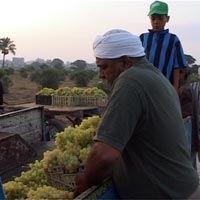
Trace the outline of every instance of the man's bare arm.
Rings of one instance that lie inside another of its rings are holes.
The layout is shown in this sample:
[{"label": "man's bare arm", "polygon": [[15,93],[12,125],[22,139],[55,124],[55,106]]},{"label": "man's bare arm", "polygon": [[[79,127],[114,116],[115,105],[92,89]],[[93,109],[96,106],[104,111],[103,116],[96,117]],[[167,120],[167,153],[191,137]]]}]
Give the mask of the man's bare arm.
[{"label": "man's bare arm", "polygon": [[120,151],[104,143],[100,142],[96,142],[90,154],[84,171],[79,173],[76,178],[76,183],[75,196],[79,195],[81,193],[90,187],[94,185],[97,185],[101,183],[104,179],[112,176],[113,167],[121,155]]},{"label": "man's bare arm", "polygon": [[173,72],[173,85],[177,91],[178,91],[178,90],[180,86],[181,73],[181,69],[175,69]]}]

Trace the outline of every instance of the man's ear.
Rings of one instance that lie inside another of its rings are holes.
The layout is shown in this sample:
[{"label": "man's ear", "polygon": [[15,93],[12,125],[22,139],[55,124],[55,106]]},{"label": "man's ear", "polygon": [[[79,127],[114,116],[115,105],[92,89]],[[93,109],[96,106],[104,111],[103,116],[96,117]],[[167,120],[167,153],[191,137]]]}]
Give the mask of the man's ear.
[{"label": "man's ear", "polygon": [[127,69],[133,65],[133,61],[130,57],[126,56],[123,56],[122,59],[122,61],[124,65],[123,65],[125,69]]}]

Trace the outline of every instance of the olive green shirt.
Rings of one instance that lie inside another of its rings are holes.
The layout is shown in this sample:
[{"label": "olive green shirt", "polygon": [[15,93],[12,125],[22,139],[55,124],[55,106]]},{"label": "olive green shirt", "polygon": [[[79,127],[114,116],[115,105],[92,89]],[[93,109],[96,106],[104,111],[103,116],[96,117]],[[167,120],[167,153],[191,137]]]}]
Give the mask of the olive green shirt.
[{"label": "olive green shirt", "polygon": [[187,198],[197,187],[199,182],[197,173],[193,168],[191,164],[186,142],[185,131],[179,102],[177,93],[170,83],[161,73],[158,69],[153,66],[144,58],[136,64],[119,75],[115,83],[112,90],[109,102],[103,115],[95,140],[101,141],[121,151],[121,159],[113,173],[114,182],[120,195],[124,199],[148,199]]}]

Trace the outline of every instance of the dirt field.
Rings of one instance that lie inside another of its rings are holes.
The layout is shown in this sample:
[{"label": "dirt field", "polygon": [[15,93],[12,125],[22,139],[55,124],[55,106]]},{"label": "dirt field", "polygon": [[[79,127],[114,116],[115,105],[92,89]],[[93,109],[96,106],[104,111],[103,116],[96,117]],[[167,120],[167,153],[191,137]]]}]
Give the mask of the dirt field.
[{"label": "dirt field", "polygon": [[[9,106],[27,103],[30,103],[35,102],[35,96],[37,92],[41,89],[41,86],[36,84],[35,82],[30,81],[30,79],[21,77],[19,73],[15,72],[15,74],[11,75],[11,79],[13,83],[13,85],[9,88],[9,92],[8,94],[4,94],[4,105],[9,107]],[[61,83],[60,87],[68,86],[71,87],[75,86],[74,82],[68,79],[70,78],[66,77],[65,81]],[[57,115],[59,116],[54,116],[58,119],[62,121],[67,124],[71,124],[71,123],[66,117],[62,115]]]},{"label": "dirt field", "polygon": [[[28,78],[22,78],[18,73],[14,73],[16,74],[11,75],[12,83],[13,81],[13,86],[9,88],[9,93],[4,95],[4,100],[5,104],[11,105],[15,104],[19,104],[26,103],[35,102],[35,94],[42,88],[34,82],[30,81],[30,79]],[[66,77],[66,81],[62,82],[60,87],[65,86],[74,86],[74,83]]]}]

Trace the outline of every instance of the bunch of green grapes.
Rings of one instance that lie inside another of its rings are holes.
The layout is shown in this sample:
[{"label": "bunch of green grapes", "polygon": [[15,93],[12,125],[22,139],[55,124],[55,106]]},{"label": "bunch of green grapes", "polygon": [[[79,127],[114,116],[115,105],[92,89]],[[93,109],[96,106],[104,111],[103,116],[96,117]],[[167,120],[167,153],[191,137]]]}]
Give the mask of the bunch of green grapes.
[{"label": "bunch of green grapes", "polygon": [[84,119],[80,125],[75,127],[68,127],[56,137],[56,148],[53,150],[44,152],[44,155],[41,161],[36,160],[35,163],[29,163],[30,170],[21,173],[21,176],[15,178],[15,180],[4,184],[5,192],[7,199],[24,199],[28,196],[28,200],[35,199],[73,199],[73,194],[68,191],[63,191],[61,192],[55,188],[48,186],[47,177],[46,179],[45,170],[52,172],[57,167],[62,167],[66,173],[77,173],[81,166],[85,164],[87,160],[93,144],[93,138],[96,133],[97,128],[100,120],[100,116],[92,116]]},{"label": "bunch of green grapes", "polygon": [[64,151],[67,144],[65,143],[70,142],[74,143],[74,137],[76,130],[77,129],[71,126],[67,126],[69,127],[65,128],[63,132],[57,134],[57,136],[55,140],[56,147],[62,151]]},{"label": "bunch of green grapes", "polygon": [[44,168],[49,170],[50,171],[51,171],[57,166],[67,169],[69,173],[73,173],[76,172],[79,166],[86,161],[90,151],[91,147],[94,143],[93,138],[95,136],[98,125],[100,120],[100,116],[94,115],[96,116],[88,117],[89,118],[83,120],[81,124],[79,126],[73,127],[70,126],[66,128],[63,132],[58,133],[58,134],[55,141],[56,147],[53,151],[46,151],[44,154],[43,164]]},{"label": "bunch of green grapes", "polygon": [[71,154],[67,151],[65,151],[63,152],[58,155],[59,163],[65,170],[65,173],[76,173],[78,171],[80,164],[80,162],[78,158],[78,155]]},{"label": "bunch of green grapes", "polygon": [[74,140],[75,145],[79,145],[82,148],[86,147],[89,144],[93,143],[93,137],[88,129],[85,130],[81,129],[80,130],[77,126],[76,131],[74,135],[74,138],[75,142]]},{"label": "bunch of green grapes", "polygon": [[56,148],[53,150],[44,152],[42,162],[41,160],[44,169],[48,170],[50,172],[54,170],[54,168],[59,166],[59,162],[58,155],[62,152],[58,149]]},{"label": "bunch of green grapes", "polygon": [[48,199],[54,200],[63,199],[68,199],[70,200],[74,198],[74,193],[69,191],[67,191],[59,190],[51,186],[45,186],[41,187],[38,187],[37,190],[30,190],[27,195],[27,200],[31,200]]},{"label": "bunch of green grapes", "polygon": [[45,87],[46,88],[41,89],[37,94],[38,95],[46,95],[44,96],[54,95],[55,94],[55,90],[54,89]]},{"label": "bunch of green grapes", "polygon": [[96,96],[103,97],[107,97],[107,95],[103,90],[96,87],[91,87],[93,88],[87,88],[85,89],[83,94],[87,96]]},{"label": "bunch of green grapes", "polygon": [[96,115],[89,117],[85,119],[83,119],[83,120],[79,126],[79,128],[85,130],[90,128],[94,128],[92,129],[97,130],[97,128],[99,124],[100,120],[100,116]]},{"label": "bunch of green grapes", "polygon": [[79,154],[79,152],[81,148],[82,147],[78,144],[73,143],[69,141],[66,141],[66,144],[63,149],[62,152],[65,152],[63,151],[67,152],[72,155],[78,156]]},{"label": "bunch of green grapes", "polygon": [[77,87],[73,87],[71,90],[74,96],[79,96],[83,95],[84,91],[84,88]]},{"label": "bunch of green grapes", "polygon": [[26,199],[27,195],[27,194],[29,190],[28,186],[27,186],[21,182],[14,181],[10,181],[8,182],[3,184],[4,191],[5,193],[6,199],[10,200],[15,199]]},{"label": "bunch of green grapes", "polygon": [[79,153],[79,159],[82,165],[85,165],[89,155],[91,151],[92,146],[91,145],[87,145],[87,146],[81,149]]},{"label": "bunch of green grapes", "polygon": [[[91,127],[87,129],[88,134],[89,133],[91,138],[94,138],[95,134],[96,136],[97,129],[93,127]],[[93,143],[93,142],[92,141],[92,143]]]},{"label": "bunch of green grapes", "polygon": [[62,96],[72,96],[73,94],[73,93],[70,87],[60,87],[62,88],[57,88],[59,89],[55,90],[55,95]]},{"label": "bunch of green grapes", "polygon": [[17,182],[20,182],[30,188],[36,189],[35,188],[39,187],[38,186],[46,185],[47,184],[47,180],[43,166],[42,162],[37,160],[33,163],[30,163],[29,165],[30,169],[28,171],[22,172],[20,176],[15,178],[14,180]]},{"label": "bunch of green grapes", "polygon": [[92,90],[92,92],[94,96],[103,97],[107,97],[107,95],[103,90],[96,87],[93,87]]},{"label": "bunch of green grapes", "polygon": [[89,87],[85,89],[83,93],[83,95],[88,96],[92,96],[93,95],[92,92],[92,88],[89,88]]}]

